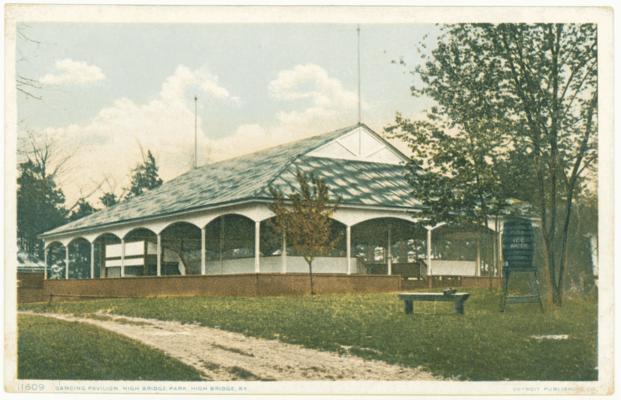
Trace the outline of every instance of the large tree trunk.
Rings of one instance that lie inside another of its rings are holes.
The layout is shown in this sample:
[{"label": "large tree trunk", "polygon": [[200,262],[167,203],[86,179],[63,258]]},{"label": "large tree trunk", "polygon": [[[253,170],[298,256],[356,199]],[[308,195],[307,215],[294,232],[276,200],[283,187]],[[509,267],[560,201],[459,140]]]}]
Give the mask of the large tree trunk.
[{"label": "large tree trunk", "polygon": [[562,304],[562,288],[557,284],[556,283],[552,289],[552,300],[555,305],[560,307]]}]

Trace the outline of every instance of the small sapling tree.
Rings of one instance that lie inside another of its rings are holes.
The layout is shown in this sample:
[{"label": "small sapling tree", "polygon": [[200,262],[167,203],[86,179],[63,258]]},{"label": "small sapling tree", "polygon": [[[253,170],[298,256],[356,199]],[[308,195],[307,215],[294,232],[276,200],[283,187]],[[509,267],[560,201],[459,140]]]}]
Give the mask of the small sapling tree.
[{"label": "small sapling tree", "polygon": [[298,169],[296,173],[297,188],[290,192],[286,193],[279,189],[271,187],[270,191],[274,200],[270,206],[271,211],[275,214],[271,227],[278,233],[285,236],[286,240],[305,260],[309,267],[310,294],[314,294],[312,265],[315,257],[328,254],[335,244],[331,237],[332,216],[341,199],[330,197],[329,189],[324,181],[313,173],[306,173]]}]

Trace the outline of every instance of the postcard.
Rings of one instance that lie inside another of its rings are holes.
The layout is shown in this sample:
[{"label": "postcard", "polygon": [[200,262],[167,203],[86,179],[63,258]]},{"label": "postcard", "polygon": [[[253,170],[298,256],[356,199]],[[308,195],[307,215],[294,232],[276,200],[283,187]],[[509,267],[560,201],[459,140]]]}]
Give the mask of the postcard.
[{"label": "postcard", "polygon": [[612,9],[598,7],[233,6],[6,5],[5,46],[5,390],[12,393],[270,395],[604,395],[613,393],[613,238]]}]

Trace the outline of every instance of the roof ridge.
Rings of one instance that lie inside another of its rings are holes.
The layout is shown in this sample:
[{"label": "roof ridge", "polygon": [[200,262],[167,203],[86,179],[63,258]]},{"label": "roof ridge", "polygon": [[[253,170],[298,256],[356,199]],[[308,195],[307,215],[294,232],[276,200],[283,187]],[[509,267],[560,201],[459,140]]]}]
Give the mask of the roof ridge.
[{"label": "roof ridge", "polygon": [[[294,141],[286,142],[251,152],[242,154],[203,165],[196,169],[201,169],[208,166],[213,166],[221,163],[238,159],[246,157],[263,152],[276,149],[280,147],[291,146],[303,141],[309,140],[323,136],[328,136],[335,133],[341,131],[346,132],[354,129],[364,124],[356,124],[347,127],[336,129],[331,131],[304,137]],[[311,151],[315,149],[320,146],[315,146],[307,151]],[[187,172],[191,172],[191,170]]]}]

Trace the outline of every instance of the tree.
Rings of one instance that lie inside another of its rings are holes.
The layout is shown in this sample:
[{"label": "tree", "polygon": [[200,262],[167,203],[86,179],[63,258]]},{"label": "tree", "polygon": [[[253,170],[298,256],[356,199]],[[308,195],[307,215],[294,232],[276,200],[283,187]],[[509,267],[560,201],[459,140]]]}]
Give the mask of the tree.
[{"label": "tree", "polygon": [[596,259],[593,259],[593,253],[597,254],[597,240],[598,220],[597,199],[595,195],[587,192],[576,198],[575,201],[574,211],[572,214],[571,228],[568,240],[567,272],[568,272],[566,288],[577,292],[586,293],[591,293],[595,286],[594,268],[597,267],[596,263]]},{"label": "tree", "polygon": [[411,160],[406,166],[408,180],[412,187],[412,195],[421,201],[425,206],[419,216],[425,219],[425,223],[432,225],[442,222],[450,222],[479,225],[486,228],[491,217],[496,216],[507,206],[507,199],[511,196],[511,192],[498,172],[508,161],[506,156],[501,153],[501,138],[494,131],[472,129],[464,126],[459,126],[459,130],[449,133],[443,129],[448,129],[445,122],[441,121],[443,110],[435,108],[428,113],[428,117],[435,122],[423,121],[411,121],[397,114],[396,123],[386,128],[391,137],[400,139],[407,143],[412,152]]},{"label": "tree", "polygon": [[[44,86],[37,80],[19,73],[19,67],[16,76],[16,90],[27,98],[39,100],[42,99],[39,93]],[[26,45],[34,45],[38,48],[42,43],[39,41],[32,38],[28,32],[30,26],[21,22],[16,27],[17,42],[16,51],[18,53],[17,64],[22,63],[27,60],[22,53],[22,48]]]},{"label": "tree", "polygon": [[131,181],[129,189],[127,189],[126,199],[140,195],[146,191],[159,187],[163,182],[161,178],[159,177],[158,168],[156,161],[150,150],[147,150],[147,155],[143,157],[143,163],[134,168],[132,171]]},{"label": "tree", "polygon": [[[432,226],[442,222],[460,224],[466,226],[474,225],[479,233],[479,241],[483,240],[480,234],[488,229],[488,222],[494,221],[498,232],[500,215],[509,205],[508,201],[512,196],[511,185],[508,186],[499,171],[508,171],[509,157],[501,151],[506,140],[493,125],[485,127],[481,123],[473,127],[471,122],[456,124],[446,121],[445,109],[434,107],[427,113],[430,121],[410,121],[397,114],[396,123],[385,130],[392,136],[407,143],[412,152],[411,160],[407,165],[407,178],[411,185],[413,197],[422,202],[424,207],[417,217],[423,219],[422,223]],[[471,108],[452,110],[457,115],[467,114]],[[492,288],[493,271],[489,271],[489,287]],[[496,250],[498,240],[491,240],[492,246]],[[482,97],[474,95],[470,102],[475,102]],[[499,270],[502,265],[495,265],[492,269]]]},{"label": "tree", "polygon": [[112,192],[106,192],[100,197],[99,198],[100,202],[105,206],[103,207],[109,208],[117,204],[119,200],[116,194]]},{"label": "tree", "polygon": [[94,207],[84,198],[80,198],[77,203],[75,207],[71,212],[69,216],[69,221],[73,221],[84,217],[98,211],[95,207]]},{"label": "tree", "polygon": [[331,230],[332,222],[330,218],[338,206],[340,199],[331,199],[328,187],[323,180],[312,173],[305,173],[298,169],[296,175],[296,179],[298,187],[296,191],[286,194],[277,188],[270,187],[270,192],[274,200],[270,206],[270,210],[276,215],[271,226],[277,233],[286,237],[287,243],[291,244],[297,253],[303,256],[309,268],[310,294],[314,295],[312,265],[315,257],[328,254],[334,246],[334,241],[331,240]]},{"label": "tree", "polygon": [[[509,188],[517,198],[531,202],[537,209],[542,227],[546,268],[551,286],[553,303],[561,305],[567,257],[567,248],[574,198],[588,183],[588,173],[597,160],[597,30],[594,24],[458,24],[444,27],[430,58],[415,70],[423,84],[421,89],[413,88],[413,94],[430,96],[440,108],[430,111],[428,121],[415,123],[397,118],[396,125],[406,131],[416,129],[422,124],[432,137],[452,134],[451,128],[482,140],[459,144],[457,151],[450,146],[445,155],[456,159],[446,161],[460,174],[468,169],[487,164],[490,171],[479,170],[472,173],[477,179],[487,173],[499,175],[491,182],[505,182],[499,187]],[[450,191],[450,181],[458,182],[450,170],[439,169],[435,172],[442,177],[436,191]],[[456,197],[465,199],[463,204],[472,203],[457,185]],[[472,206],[480,208],[484,207],[486,197],[482,197]],[[470,159],[470,168],[461,168],[464,158]],[[474,187],[486,187],[484,180]],[[525,163],[516,167],[516,160],[521,160]],[[451,141],[441,137],[442,144]],[[453,207],[450,200],[445,207]]]},{"label": "tree", "polygon": [[61,225],[66,222],[66,211],[64,207],[65,199],[63,192],[56,184],[55,180],[64,161],[57,162],[55,168],[50,167],[52,163],[53,145],[48,142],[40,145],[32,139],[31,149],[24,154],[25,160],[19,164],[19,176],[17,180],[18,187],[17,192],[17,227],[18,247],[27,254],[41,258],[43,254],[43,241],[38,238],[39,234]]}]

